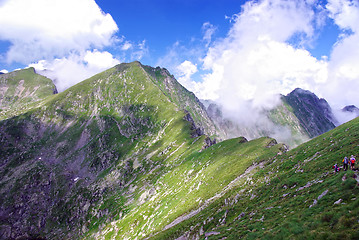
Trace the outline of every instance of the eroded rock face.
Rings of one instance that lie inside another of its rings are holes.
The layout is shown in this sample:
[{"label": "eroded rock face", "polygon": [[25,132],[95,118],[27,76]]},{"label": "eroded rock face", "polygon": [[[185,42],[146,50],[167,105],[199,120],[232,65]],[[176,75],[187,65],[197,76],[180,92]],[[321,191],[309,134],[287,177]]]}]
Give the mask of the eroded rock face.
[{"label": "eroded rock face", "polygon": [[191,124],[191,128],[192,132],[191,135],[193,138],[198,137],[204,135],[204,131],[199,127],[197,127],[195,122],[194,121],[192,117],[189,113],[189,112],[185,110],[185,115],[184,119],[190,123]]},{"label": "eroded rock face", "polygon": [[320,99],[314,94],[309,91],[297,88],[288,95],[284,97],[285,101],[293,108],[295,114],[300,121],[301,126],[306,130],[310,137],[314,137],[324,133],[334,128],[337,122],[328,103],[324,99]]}]

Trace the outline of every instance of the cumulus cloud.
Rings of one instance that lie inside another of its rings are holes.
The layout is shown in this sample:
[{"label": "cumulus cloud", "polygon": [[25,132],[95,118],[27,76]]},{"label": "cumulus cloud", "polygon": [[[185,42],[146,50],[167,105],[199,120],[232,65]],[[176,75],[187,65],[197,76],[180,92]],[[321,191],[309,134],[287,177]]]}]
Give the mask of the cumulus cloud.
[{"label": "cumulus cloud", "polygon": [[34,67],[37,71],[39,73],[53,79],[55,84],[60,92],[68,88],[81,81],[90,77],[115,65],[120,63],[120,61],[114,58],[110,53],[105,51],[101,52],[96,49],[92,51],[87,51],[82,54],[72,54],[66,57],[55,59],[51,61],[43,60],[33,64],[28,65],[31,67]]},{"label": "cumulus cloud", "polygon": [[346,0],[329,0],[326,6],[327,10],[329,11],[329,15],[341,29],[350,29],[356,32],[358,31],[359,27],[358,23],[359,21],[359,3],[358,1]]},{"label": "cumulus cloud", "polygon": [[310,5],[302,1],[266,0],[258,2],[250,1],[244,5],[241,12],[235,16],[233,25],[226,38],[215,43],[209,50],[203,61],[203,66],[212,73],[205,75],[203,84],[204,88],[201,95],[208,98],[216,98],[226,107],[239,109],[244,101],[251,100],[258,106],[267,104],[274,94],[288,92],[297,87],[310,88],[308,81],[323,82],[327,74],[325,70],[325,61],[319,61],[310,55],[308,51],[292,47],[288,42],[295,34],[299,34],[309,39],[313,36],[313,31],[312,23],[316,17]]},{"label": "cumulus cloud", "polygon": [[[258,112],[274,107],[278,102],[278,93],[286,94],[298,87],[309,90],[328,100],[333,107],[338,109],[351,104],[359,105],[359,99],[354,97],[359,86],[359,50],[358,46],[359,38],[359,2],[347,0],[329,0],[325,6],[316,1],[272,0],[263,0],[261,1],[248,1],[242,7],[241,12],[231,17],[232,26],[226,37],[212,43],[203,59],[203,68],[210,72],[203,75],[203,82],[195,84],[196,94],[202,99],[213,99],[223,106],[228,113],[245,116],[250,112]],[[322,28],[328,17],[333,19],[342,32],[328,57],[324,56],[320,59],[314,58],[304,46],[311,47],[311,43],[316,40],[318,30]]]},{"label": "cumulus cloud", "polygon": [[110,14],[103,13],[94,0],[78,0],[74,1],[68,0],[12,0],[4,2],[0,8],[0,39],[10,41],[11,45],[6,57],[8,63],[17,62],[25,64],[42,59],[48,59],[54,56],[62,57],[72,51],[82,51],[91,47],[100,48],[110,45],[113,41],[113,34],[119,29]]},{"label": "cumulus cloud", "polygon": [[84,57],[84,61],[87,63],[88,67],[92,69],[96,69],[103,70],[113,66],[120,63],[119,60],[115,59],[112,54],[106,51],[101,52],[95,49],[94,51],[87,51]]},{"label": "cumulus cloud", "polygon": [[333,106],[339,109],[346,105],[354,104],[359,107],[359,100],[356,96],[359,88],[359,50],[358,46],[359,40],[359,2],[346,0],[330,0],[326,6],[329,12],[329,15],[334,21],[344,32],[340,37],[338,41],[334,46],[330,57],[328,69],[329,69],[328,85],[323,86],[323,94]]},{"label": "cumulus cloud", "polygon": [[196,65],[191,62],[187,60],[178,65],[176,70],[176,74],[178,77],[178,81],[186,88],[191,90],[195,89],[195,87],[196,83],[191,79],[192,75],[199,71]]},{"label": "cumulus cloud", "polygon": [[[10,46],[5,56],[5,61],[10,64],[15,62],[27,65],[32,62],[31,66],[34,66],[37,70],[48,69],[42,73],[55,80],[57,87],[61,91],[84,79],[105,69],[111,67],[119,62],[108,52],[100,50],[108,46],[112,46],[116,43],[124,41],[115,37],[118,28],[111,15],[103,12],[99,7],[94,0],[15,0],[1,2],[0,9],[0,40],[4,40],[10,42]],[[130,44],[125,41],[124,48],[130,48]]]}]

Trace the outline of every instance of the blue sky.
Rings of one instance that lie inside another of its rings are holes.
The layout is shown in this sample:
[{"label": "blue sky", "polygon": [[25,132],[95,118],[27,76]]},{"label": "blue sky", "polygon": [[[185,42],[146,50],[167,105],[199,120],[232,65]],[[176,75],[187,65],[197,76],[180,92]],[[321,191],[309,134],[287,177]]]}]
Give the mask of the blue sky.
[{"label": "blue sky", "polygon": [[195,44],[198,40],[202,39],[202,27],[205,22],[209,22],[217,27],[216,36],[222,37],[226,35],[230,26],[230,21],[224,17],[229,16],[239,12],[244,0],[239,0],[208,1],[204,0],[173,0],[169,1],[163,0],[155,0],[153,1],[143,0],[121,1],[109,0],[97,1],[103,11],[110,13],[116,22],[119,28],[119,34],[134,42],[142,42],[144,39],[149,47],[149,54],[145,57],[144,61],[148,61],[148,64],[155,64],[158,58],[166,54],[167,49],[177,42],[188,46]]},{"label": "blue sky", "polygon": [[[216,28],[213,38],[224,38],[232,25],[230,18],[241,11],[241,6],[247,1],[243,0],[225,0],[219,1],[197,0],[173,0],[169,1],[163,0],[140,0],[126,1],[104,0],[97,2],[104,12],[110,13],[116,22],[119,28],[119,34],[124,36],[134,42],[142,42],[144,39],[149,47],[149,54],[145,56],[145,60],[150,64],[155,64],[157,59],[164,55],[168,49],[176,42],[189,46],[197,44],[203,37],[203,33],[202,28],[204,23],[208,22]],[[320,59],[324,55],[328,56],[341,31],[334,23],[332,19],[326,19],[325,26],[317,29],[317,38],[313,46],[306,46],[312,55]]]},{"label": "blue sky", "polygon": [[220,0],[134,0],[128,1],[104,0],[100,1],[86,0],[0,0],[0,68],[10,71],[32,65],[38,72],[52,78],[61,91],[85,79],[118,63],[138,60],[147,65],[165,67],[173,73],[178,81],[201,98],[212,99],[229,108],[240,108],[246,100],[252,100],[254,105],[262,108],[276,103],[272,96],[279,93],[286,94],[297,87],[307,89],[326,99],[334,106],[338,108],[351,104],[359,105],[359,99],[353,97],[359,88],[359,0]]}]

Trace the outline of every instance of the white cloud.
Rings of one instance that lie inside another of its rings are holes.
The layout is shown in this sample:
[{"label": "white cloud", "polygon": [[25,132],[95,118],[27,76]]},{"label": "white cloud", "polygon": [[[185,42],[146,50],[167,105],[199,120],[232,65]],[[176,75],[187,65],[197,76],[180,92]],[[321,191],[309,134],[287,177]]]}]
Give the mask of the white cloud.
[{"label": "white cloud", "polygon": [[120,63],[120,61],[114,58],[110,53],[105,51],[101,52],[95,49],[79,55],[77,54],[72,54],[66,57],[61,58],[50,61],[42,60],[36,63],[28,65],[35,68],[39,73],[48,77],[54,80],[55,84],[60,92],[86,79],[115,65]]},{"label": "white cloud", "polygon": [[8,73],[8,70],[4,69],[2,70],[0,70],[0,73]]},{"label": "white cloud", "polygon": [[120,61],[114,58],[111,53],[107,52],[108,51],[101,52],[95,49],[94,51],[87,51],[85,56],[84,57],[84,61],[87,62],[89,68],[93,69],[97,69],[104,70],[120,63]]},{"label": "white cloud", "polygon": [[[250,1],[244,4],[240,13],[232,17],[233,25],[225,39],[219,40],[212,44],[203,60],[203,68],[211,72],[203,76],[202,88],[198,89],[199,83],[196,83],[197,92],[194,92],[201,98],[216,99],[227,110],[238,116],[247,116],[249,112],[254,116],[264,108],[271,108],[276,104],[278,99],[272,96],[279,93],[286,94],[298,87],[313,91],[318,95],[327,99],[334,108],[340,108],[352,104],[359,105],[359,98],[355,97],[359,88],[359,24],[359,2],[347,0],[329,0],[327,6],[321,6],[315,1],[275,0],[264,0],[260,1]],[[329,58],[325,57],[319,60],[312,56],[310,52],[301,47],[315,39],[314,31],[321,27],[329,15],[343,32],[334,46]],[[293,39],[301,44],[293,44]],[[250,107],[247,101],[251,102]]]},{"label": "white cloud", "polygon": [[210,23],[209,22],[205,22],[202,26],[203,38],[204,43],[205,41],[206,47],[208,47],[212,40],[212,37],[215,32],[216,32],[217,28]]},{"label": "white cloud", "polygon": [[128,41],[127,41],[122,45],[121,49],[125,51],[128,50],[134,46]]},{"label": "white cloud", "polygon": [[253,100],[255,105],[266,105],[273,95],[279,93],[287,93],[297,87],[310,88],[312,82],[324,82],[327,74],[325,61],[319,61],[310,55],[308,51],[294,48],[286,42],[295,34],[302,33],[310,40],[313,33],[312,21],[314,20],[314,13],[310,6],[300,1],[265,0],[260,2],[248,2],[244,5],[241,13],[236,16],[234,24],[226,38],[218,42],[211,47],[203,61],[205,68],[212,71],[205,76],[203,84],[205,88],[201,95],[218,98],[223,104],[231,108],[240,108],[244,100]]},{"label": "white cloud", "polygon": [[191,80],[191,76],[197,72],[198,72],[197,66],[195,65],[191,62],[187,60],[178,65],[176,70],[176,72],[179,77],[178,76],[178,81],[186,88],[191,91],[192,91],[196,83]]},{"label": "white cloud", "polygon": [[149,49],[146,43],[146,40],[144,40],[138,44],[137,45],[131,55],[131,59],[136,60],[141,60],[147,53],[148,55]]},{"label": "white cloud", "polygon": [[259,126],[265,129],[272,129],[272,136],[279,137],[285,132],[282,128],[274,126],[262,111],[266,109],[270,109],[279,103],[279,93],[286,94],[298,87],[314,91],[317,84],[322,84],[327,81],[328,73],[326,59],[318,60],[302,47],[298,48],[290,44],[297,40],[296,46],[304,46],[315,38],[314,26],[318,26],[322,19],[318,19],[313,9],[316,7],[305,1],[285,0],[263,0],[261,1],[249,1],[244,4],[240,13],[231,18],[233,25],[225,38],[215,41],[208,50],[203,60],[203,68],[210,73],[203,75],[203,82],[195,84],[196,89],[195,93],[201,98],[208,99],[215,99],[217,103],[223,107],[225,116],[250,129]]},{"label": "white cloud", "polygon": [[65,56],[70,52],[80,52],[94,47],[101,48],[112,44],[114,40],[113,35],[119,29],[110,14],[103,13],[94,0],[78,0],[74,1],[70,0],[13,0],[5,1],[0,7],[0,39],[10,41],[12,45],[7,53],[7,63],[17,62],[27,64],[32,61],[37,61],[41,59],[50,59],[55,56],[60,58]]},{"label": "white cloud", "polygon": [[356,32],[359,30],[359,3],[358,1],[346,0],[328,0],[328,4],[326,6],[329,12],[329,16],[333,19],[338,26],[343,29],[350,29]]},{"label": "white cloud", "polygon": [[329,101],[331,105],[338,109],[343,107],[346,105],[354,105],[359,106],[359,98],[357,98],[357,91],[359,88],[359,36],[359,2],[346,0],[330,0],[326,6],[329,12],[329,15],[340,28],[346,32],[341,35],[338,41],[334,46],[331,54],[328,66],[328,83],[322,87],[322,95]]}]

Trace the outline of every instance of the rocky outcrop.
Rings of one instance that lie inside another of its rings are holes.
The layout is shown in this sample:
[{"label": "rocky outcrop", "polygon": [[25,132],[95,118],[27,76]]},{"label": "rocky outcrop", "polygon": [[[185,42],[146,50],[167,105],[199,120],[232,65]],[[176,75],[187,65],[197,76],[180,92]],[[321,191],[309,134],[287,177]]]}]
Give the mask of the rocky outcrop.
[{"label": "rocky outcrop", "polygon": [[332,112],[331,108],[325,99],[320,99],[313,93],[309,91],[298,88],[290,93],[284,97],[285,102],[292,107],[295,114],[299,120],[301,125],[306,131],[311,138],[317,136],[335,128],[337,121],[334,116]]}]

